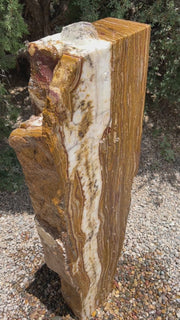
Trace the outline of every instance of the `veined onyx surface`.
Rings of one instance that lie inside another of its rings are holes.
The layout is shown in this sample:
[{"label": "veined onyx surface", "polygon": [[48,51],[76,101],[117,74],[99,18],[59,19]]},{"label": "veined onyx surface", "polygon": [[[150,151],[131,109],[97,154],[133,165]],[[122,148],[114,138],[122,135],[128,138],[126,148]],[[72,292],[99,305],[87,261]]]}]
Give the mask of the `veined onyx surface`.
[{"label": "veined onyx surface", "polygon": [[38,41],[30,43],[29,52],[31,59],[31,77],[29,83],[29,91],[32,101],[36,105],[37,115],[30,118],[11,134],[10,143],[15,150],[23,168],[36,216],[36,225],[44,248],[45,260],[49,267],[61,276],[62,290],[65,299],[79,319],[88,319],[97,306],[102,303],[112,288],[113,281],[125,234],[126,223],[129,210],[132,181],[138,167],[147,71],[150,27],[144,24],[110,18],[106,18],[92,24],[85,22],[78,23],[65,27],[61,33],[46,37]]}]

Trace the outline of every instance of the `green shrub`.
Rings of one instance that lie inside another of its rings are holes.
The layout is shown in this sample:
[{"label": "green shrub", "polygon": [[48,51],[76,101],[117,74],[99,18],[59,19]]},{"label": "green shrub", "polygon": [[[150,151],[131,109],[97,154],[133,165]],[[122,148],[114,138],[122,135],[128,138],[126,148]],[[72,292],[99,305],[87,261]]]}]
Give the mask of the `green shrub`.
[{"label": "green shrub", "polygon": [[18,4],[18,0],[1,0],[0,3],[0,69],[5,69],[13,67],[15,63],[15,55],[19,48],[22,47],[22,43],[21,39],[23,34],[27,32],[27,28],[22,17],[22,5]]},{"label": "green shrub", "polygon": [[139,4],[140,6],[134,14],[135,20],[151,24],[152,29],[151,34],[150,56],[149,63],[148,79],[147,86],[150,108],[153,102],[153,105],[161,109],[168,106],[177,105],[180,100],[180,58],[179,53],[180,49],[179,24],[179,17],[177,9],[175,7],[174,1],[167,1],[159,0],[157,1],[153,1],[152,5],[146,4]]},{"label": "green shrub", "polygon": [[8,93],[8,89],[9,85],[7,81],[6,71],[11,68],[15,66],[16,54],[19,48],[23,46],[21,39],[22,39],[23,34],[27,32],[26,26],[22,17],[22,6],[18,2],[18,0],[0,0],[0,154],[0,190],[16,191],[21,184],[20,183],[23,179],[22,172],[14,151],[9,147],[7,138],[11,132],[19,114],[15,106],[12,105],[11,100],[10,94]]},{"label": "green shrub", "polygon": [[15,123],[19,114],[16,108],[16,107],[11,104],[11,98],[9,94],[7,89],[5,87],[4,83],[0,82],[0,126],[0,141],[2,141],[9,137],[9,133],[10,134]]},{"label": "green shrub", "polygon": [[84,21],[88,21],[92,22],[98,19],[99,17],[99,7],[100,1],[92,0],[75,0],[74,3],[75,4],[79,7],[79,18]]},{"label": "green shrub", "polygon": [[171,146],[170,142],[169,142],[167,137],[165,136],[164,136],[160,144],[160,151],[162,156],[165,160],[169,162],[174,161],[175,161],[175,156],[174,151]]},{"label": "green shrub", "polygon": [[19,113],[16,107],[11,104],[11,98],[6,88],[5,87],[4,83],[0,83],[0,191],[16,191],[21,188],[23,181],[24,181],[21,168],[14,151],[8,144],[8,138],[17,120]]},{"label": "green shrub", "polygon": [[6,144],[3,148],[3,153],[1,154],[0,161],[0,191],[18,191],[22,187],[24,180],[21,168],[16,156],[14,150],[7,145]]}]

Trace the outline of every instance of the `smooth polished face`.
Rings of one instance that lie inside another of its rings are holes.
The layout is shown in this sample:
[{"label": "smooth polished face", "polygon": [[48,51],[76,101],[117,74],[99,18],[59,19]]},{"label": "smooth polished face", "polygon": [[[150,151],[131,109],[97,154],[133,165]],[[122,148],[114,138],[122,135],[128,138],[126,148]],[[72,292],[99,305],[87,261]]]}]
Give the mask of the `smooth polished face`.
[{"label": "smooth polished face", "polygon": [[[60,35],[54,36],[49,45],[48,37],[30,45],[30,54],[32,54],[32,74],[30,82],[30,89],[31,96],[35,103],[38,103],[39,109],[44,108],[44,113],[48,113],[49,109],[57,114],[56,133],[60,140],[63,134],[63,142],[67,153],[68,163],[68,178],[73,186],[77,174],[81,187],[81,192],[84,197],[81,220],[79,220],[80,227],[85,237],[85,241],[82,250],[82,259],[86,273],[89,279],[90,284],[86,296],[83,300],[82,314],[85,316],[93,311],[95,307],[95,299],[97,292],[97,287],[100,277],[102,268],[98,253],[97,235],[99,230],[100,222],[98,215],[99,204],[102,191],[102,185],[101,166],[99,156],[99,144],[104,132],[110,121],[111,79],[111,60],[112,46],[111,42],[98,39],[97,30],[90,24],[83,24],[79,23],[67,28]],[[78,256],[76,261],[72,263],[72,271],[75,276],[79,271],[79,265],[80,259]],[[57,55],[52,52],[60,52],[59,60],[57,62]],[[77,243],[78,239],[78,233],[75,237]],[[71,202],[68,209],[71,212]],[[47,243],[47,238],[43,240]],[[40,236],[43,237],[42,231]]]},{"label": "smooth polished face", "polygon": [[61,34],[50,36],[30,44],[29,51],[31,58],[31,77],[29,85],[29,89],[32,100],[39,110],[40,115],[32,117],[11,134],[10,143],[15,149],[24,171],[36,216],[37,227],[44,249],[46,264],[61,276],[62,292],[66,301],[81,320],[87,319],[99,304],[102,303],[112,288],[113,280],[119,256],[122,248],[130,202],[132,181],[138,166],[140,147],[147,67],[149,36],[149,27],[145,25],[111,18],[107,18],[96,22],[92,25],[88,23],[79,23],[66,27]]}]

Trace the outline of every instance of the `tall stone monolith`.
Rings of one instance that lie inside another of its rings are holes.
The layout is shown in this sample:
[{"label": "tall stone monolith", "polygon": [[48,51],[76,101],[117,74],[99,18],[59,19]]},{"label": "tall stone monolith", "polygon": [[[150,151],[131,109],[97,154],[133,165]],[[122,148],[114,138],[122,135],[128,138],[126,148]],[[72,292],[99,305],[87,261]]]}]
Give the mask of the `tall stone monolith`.
[{"label": "tall stone monolith", "polygon": [[29,91],[32,101],[36,105],[39,115],[33,116],[10,134],[10,144],[15,150],[22,166],[36,216],[36,224],[44,249],[45,261],[50,268],[59,274],[61,278],[63,296],[76,315],[83,320],[88,319],[99,304],[103,303],[112,288],[113,280],[123,243],[130,204],[132,181],[138,167],[140,148],[147,73],[150,27],[144,24],[109,18],[92,23],[80,22],[64,28],[61,33],[46,37],[29,45],[29,51],[31,62],[31,76],[29,84]]}]

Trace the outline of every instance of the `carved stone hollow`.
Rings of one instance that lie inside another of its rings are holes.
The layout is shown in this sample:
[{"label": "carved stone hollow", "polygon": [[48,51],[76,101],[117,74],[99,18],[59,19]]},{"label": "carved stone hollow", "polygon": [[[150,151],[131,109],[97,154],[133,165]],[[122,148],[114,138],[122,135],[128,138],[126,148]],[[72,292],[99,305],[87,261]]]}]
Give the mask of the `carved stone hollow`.
[{"label": "carved stone hollow", "polygon": [[31,78],[29,84],[29,91],[32,101],[36,105],[39,115],[33,116],[10,135],[10,144],[15,150],[22,166],[36,216],[37,229],[43,245],[46,263],[53,270],[58,273],[61,278],[63,296],[77,317],[84,320],[89,318],[98,305],[102,304],[112,288],[113,280],[123,243],[130,202],[132,181],[137,171],[139,158],[147,72],[150,29],[148,25],[111,18],[107,18],[94,23],[80,22],[64,28],[62,33],[49,36],[38,41],[30,43],[29,50],[31,61]]}]

